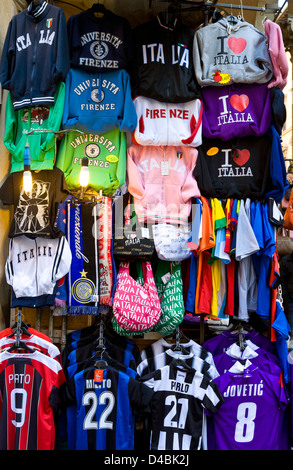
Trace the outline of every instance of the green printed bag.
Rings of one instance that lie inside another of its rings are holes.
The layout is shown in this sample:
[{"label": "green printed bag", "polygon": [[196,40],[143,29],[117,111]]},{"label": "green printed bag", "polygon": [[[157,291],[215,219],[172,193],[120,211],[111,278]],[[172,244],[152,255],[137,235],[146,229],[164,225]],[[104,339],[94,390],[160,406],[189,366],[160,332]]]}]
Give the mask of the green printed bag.
[{"label": "green printed bag", "polygon": [[171,334],[183,320],[185,312],[183,293],[183,284],[181,272],[181,262],[168,262],[163,260],[159,260],[156,272],[154,277],[161,306],[161,315],[158,323],[154,326],[153,330],[164,336]]}]

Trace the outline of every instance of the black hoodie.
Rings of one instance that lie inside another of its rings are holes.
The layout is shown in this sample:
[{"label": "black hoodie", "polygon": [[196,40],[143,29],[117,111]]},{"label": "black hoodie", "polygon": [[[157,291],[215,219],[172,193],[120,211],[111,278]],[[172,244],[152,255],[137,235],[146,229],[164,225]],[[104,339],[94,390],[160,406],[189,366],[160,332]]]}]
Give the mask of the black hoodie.
[{"label": "black hoodie", "polygon": [[225,141],[217,139],[203,139],[202,146],[198,147],[198,156],[196,166],[193,173],[203,196],[221,199],[231,198],[240,199],[259,199],[271,197],[278,202],[283,198],[285,191],[288,186],[280,138],[275,128],[271,126],[268,132],[262,136],[251,136]]}]

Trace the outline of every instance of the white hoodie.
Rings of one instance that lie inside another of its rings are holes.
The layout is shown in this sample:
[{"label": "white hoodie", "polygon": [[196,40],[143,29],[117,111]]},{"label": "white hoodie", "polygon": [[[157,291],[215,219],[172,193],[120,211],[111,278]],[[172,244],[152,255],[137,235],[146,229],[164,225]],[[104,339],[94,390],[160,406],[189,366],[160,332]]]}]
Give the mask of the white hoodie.
[{"label": "white hoodie", "polygon": [[184,103],[166,103],[142,96],[138,96],[133,100],[137,115],[137,125],[132,137],[134,142],[141,145],[151,145],[158,146],[162,145],[179,146],[183,145],[197,147],[201,145],[202,141],[202,115],[203,109],[201,100],[197,99]]}]

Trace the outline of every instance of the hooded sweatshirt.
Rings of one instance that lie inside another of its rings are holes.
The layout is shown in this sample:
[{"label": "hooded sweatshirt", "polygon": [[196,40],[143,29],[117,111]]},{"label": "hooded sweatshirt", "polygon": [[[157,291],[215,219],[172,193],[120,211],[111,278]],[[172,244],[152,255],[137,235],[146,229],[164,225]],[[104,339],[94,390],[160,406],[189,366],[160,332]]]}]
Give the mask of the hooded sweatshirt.
[{"label": "hooded sweatshirt", "polygon": [[280,141],[280,136],[272,125],[264,136],[253,136],[226,141],[203,139],[203,145],[197,149],[199,153],[194,175],[197,180],[202,196],[222,199],[230,198],[243,199],[247,198],[258,199],[273,197],[277,202],[281,201],[287,187],[285,164]]},{"label": "hooded sweatshirt", "polygon": [[194,38],[193,60],[195,69],[195,73],[198,83],[202,86],[221,86],[233,83],[268,83],[272,77],[273,69],[269,53],[265,35],[250,24],[244,21],[238,21],[237,24],[232,26],[224,17],[217,22],[206,26],[196,31]]},{"label": "hooded sweatshirt", "polygon": [[200,196],[200,194],[197,183],[192,173],[196,163],[198,153],[197,149],[189,147],[161,146],[156,147],[150,146],[131,145],[128,150],[127,163],[128,179],[129,177],[128,189],[134,199],[135,211],[139,222],[150,222],[184,224],[188,223],[188,219],[191,209],[191,198]]},{"label": "hooded sweatshirt", "polygon": [[70,63],[72,68],[78,68],[91,73],[113,71],[119,69],[128,69],[133,59],[133,45],[131,28],[127,19],[121,17],[106,9],[103,13],[97,12],[96,14],[93,7],[83,12],[71,16],[68,20],[67,26],[70,57]]},{"label": "hooded sweatshirt", "polygon": [[238,137],[243,137],[251,135],[262,135],[268,130],[272,120],[271,94],[266,84],[252,84],[248,85],[244,84],[233,83],[224,87],[204,87],[202,91],[203,107],[203,136],[207,138],[219,138],[225,141]]},{"label": "hooded sweatshirt", "polygon": [[199,98],[200,94],[200,89],[196,81],[194,73],[192,52],[193,46],[194,29],[182,24],[178,17],[172,26],[166,26],[163,22],[163,18],[159,15],[154,19],[136,27],[133,32],[135,48],[134,55],[134,59],[135,65],[131,75],[132,81],[132,97],[140,95],[155,99],[159,101],[173,103],[180,103]]},{"label": "hooded sweatshirt", "polygon": [[41,0],[40,5],[33,7],[32,1],[28,8],[13,16],[9,24],[3,48],[0,67],[0,80],[2,88],[10,90],[14,108],[18,109],[32,105],[52,105],[54,101],[54,95],[59,81],[64,81],[69,68],[69,54],[65,15],[62,9],[49,4],[45,1]]},{"label": "hooded sweatshirt", "polygon": [[19,171],[23,171],[24,167],[23,158],[24,160],[24,150],[27,140],[27,133],[36,129],[36,133],[28,135],[28,142],[30,149],[30,155],[31,161],[30,166],[31,170],[52,170],[55,164],[56,150],[56,141],[54,132],[41,132],[47,129],[55,131],[59,131],[63,114],[65,91],[65,86],[64,82],[60,82],[54,97],[54,104],[51,106],[32,106],[15,110],[9,92],[6,103],[6,107],[4,144],[11,154],[11,173]]},{"label": "hooded sweatshirt", "polygon": [[202,141],[202,115],[203,109],[201,101],[197,99],[190,102],[182,103],[164,103],[148,98],[141,96],[134,98],[134,104],[137,114],[138,124],[132,136],[134,143],[145,145],[172,145],[177,146],[184,145],[196,147],[200,145]]},{"label": "hooded sweatshirt", "polygon": [[282,90],[287,85],[287,79],[289,71],[289,65],[284,45],[282,31],[278,24],[267,19],[264,24],[264,33],[267,38],[268,42],[268,47],[273,67],[273,72],[274,76],[269,84],[269,88],[277,86]]},{"label": "hooded sweatshirt", "polygon": [[126,139],[126,134],[121,132],[117,128],[105,134],[80,134],[74,131],[65,134],[61,142],[57,158],[56,165],[64,174],[67,185],[70,190],[80,189],[80,172],[83,157],[88,157],[89,179],[89,188],[98,191],[102,190],[105,195],[110,195],[125,182],[126,168],[126,150],[127,146]]},{"label": "hooded sweatshirt", "polygon": [[111,72],[106,72],[102,74],[90,74],[81,70],[75,69],[71,69],[66,78],[66,87],[64,111],[62,122],[63,128],[68,129],[76,128],[86,132],[97,132],[102,133],[110,131],[117,127],[124,132],[128,131],[131,132],[135,129],[137,121],[136,112],[131,95],[130,81],[128,73],[124,70],[119,70]]}]

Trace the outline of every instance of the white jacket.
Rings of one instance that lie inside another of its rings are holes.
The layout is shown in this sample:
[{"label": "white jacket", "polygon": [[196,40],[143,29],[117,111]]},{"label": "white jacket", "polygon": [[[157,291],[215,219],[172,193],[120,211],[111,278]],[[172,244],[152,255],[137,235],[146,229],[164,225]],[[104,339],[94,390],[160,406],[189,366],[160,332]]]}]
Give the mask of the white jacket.
[{"label": "white jacket", "polygon": [[162,145],[177,146],[185,145],[195,147],[201,146],[202,140],[202,104],[201,100],[197,99],[184,103],[166,103],[142,96],[138,96],[133,100],[137,115],[137,126],[132,135],[134,143],[142,145],[151,145],[158,146]]},{"label": "white jacket", "polygon": [[5,265],[5,272],[7,283],[12,286],[14,292],[16,297],[36,297],[36,296],[52,294],[57,281],[67,274],[70,268],[72,257],[71,251],[68,243],[65,237],[50,239],[39,237],[32,239],[25,236],[18,236],[10,239],[8,256]]}]

